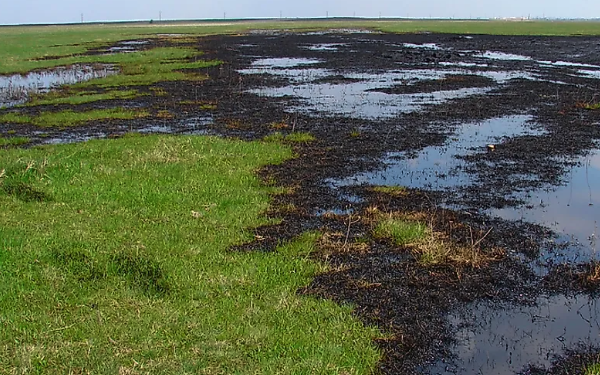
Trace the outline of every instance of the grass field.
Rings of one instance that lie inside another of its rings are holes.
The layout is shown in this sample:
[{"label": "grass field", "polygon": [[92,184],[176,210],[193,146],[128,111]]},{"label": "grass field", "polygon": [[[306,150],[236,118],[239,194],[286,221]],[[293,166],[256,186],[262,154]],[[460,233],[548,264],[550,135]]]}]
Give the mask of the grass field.
[{"label": "grass field", "polygon": [[[427,31],[431,32],[512,35],[600,35],[600,22],[505,21],[485,21],[391,20],[321,20],[319,21],[278,21],[256,22],[201,23],[169,24],[164,23],[153,25],[138,23],[134,24],[45,26],[7,27],[0,27],[0,36],[3,46],[0,50],[0,74],[28,71],[34,69],[69,64],[79,60],[77,55],[85,52],[90,48],[105,46],[120,40],[148,37],[156,37],[160,34],[180,34],[199,35],[222,34],[245,32],[252,29],[271,29],[310,30],[332,28],[365,28],[387,32],[401,33]],[[41,57],[59,57],[51,60],[37,60]]]},{"label": "grass field", "polygon": [[370,373],[379,356],[370,343],[376,332],[364,328],[351,314],[350,308],[297,295],[297,290],[325,267],[308,259],[317,234],[307,234],[293,243],[283,244],[276,253],[232,253],[228,247],[252,239],[246,229],[267,222],[260,215],[267,208],[269,188],[261,187],[253,172],[266,163],[278,163],[291,156],[290,150],[276,143],[230,141],[207,137],[140,136],[30,149],[13,149],[0,151],[0,313],[0,373],[245,373],[250,374],[297,373]]}]

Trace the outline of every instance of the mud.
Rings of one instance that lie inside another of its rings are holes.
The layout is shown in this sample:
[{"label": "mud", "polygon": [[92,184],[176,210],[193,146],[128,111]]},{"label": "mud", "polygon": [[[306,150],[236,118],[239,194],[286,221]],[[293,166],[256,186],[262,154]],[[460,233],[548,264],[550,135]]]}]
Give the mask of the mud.
[{"label": "mud", "polygon": [[[284,186],[287,193],[274,196],[270,216],[282,218],[280,224],[255,229],[256,241],[237,247],[237,251],[267,251],[307,230],[319,230],[330,239],[314,256],[330,263],[333,271],[316,277],[301,293],[355,305],[357,317],[384,330],[388,338],[376,341],[385,355],[378,369],[383,373],[496,373],[569,373],[577,365],[595,360],[593,355],[578,355],[578,344],[597,345],[596,294],[595,262],[598,214],[594,209],[599,189],[597,150],[600,137],[600,110],[584,109],[595,102],[600,83],[599,37],[521,37],[361,33],[343,32],[294,34],[272,32],[200,38],[196,46],[209,57],[225,61],[222,66],[198,70],[211,78],[201,82],[168,82],[157,85],[168,95],[139,97],[119,104],[170,112],[171,118],[99,123],[81,129],[51,129],[41,138],[31,126],[0,123],[0,131],[31,136],[35,142],[72,137],[118,136],[128,131],[212,134],[256,140],[274,132],[311,132],[317,141],[293,146],[298,157],[281,165],[268,167],[260,172],[266,182]],[[457,244],[471,246],[488,255],[490,260],[476,266],[452,263],[424,266],[410,250],[374,236],[372,227],[364,220],[375,207],[382,212],[424,213],[430,226]],[[404,194],[375,192],[373,185],[408,186]],[[132,46],[143,49],[168,43],[162,40]],[[105,104],[97,103],[76,107],[82,109]]]}]

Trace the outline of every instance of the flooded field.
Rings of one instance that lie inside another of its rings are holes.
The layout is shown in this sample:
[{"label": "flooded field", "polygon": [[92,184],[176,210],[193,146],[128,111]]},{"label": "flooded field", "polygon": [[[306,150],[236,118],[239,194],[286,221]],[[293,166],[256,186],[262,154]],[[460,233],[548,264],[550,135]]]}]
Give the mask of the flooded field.
[{"label": "flooded field", "polygon": [[67,67],[60,67],[56,69],[5,76],[0,76],[0,108],[12,106],[25,103],[31,94],[45,93],[56,87],[67,84],[73,84],[107,76],[119,73],[114,67],[97,64],[95,65],[75,65]]},{"label": "flooded field", "polygon": [[[318,208],[314,214],[356,215],[357,210],[343,207],[373,204],[368,197],[346,193],[356,187],[383,186],[406,187],[437,195],[436,208],[468,212],[520,225],[530,224],[549,229],[548,235],[536,240],[540,247],[536,257],[518,257],[519,248],[509,249],[537,277],[544,277],[558,264],[579,264],[596,260],[599,212],[596,206],[600,189],[600,167],[597,148],[598,122],[581,112],[578,120],[592,128],[586,148],[565,150],[557,148],[535,158],[545,158],[541,171],[536,164],[522,165],[529,159],[527,145],[533,145],[532,153],[539,153],[536,143],[557,143],[560,124],[539,115],[566,91],[598,87],[599,65],[585,61],[545,60],[545,56],[528,55],[518,52],[465,48],[478,37],[460,38],[460,46],[431,42],[393,42],[358,38],[354,43],[343,37],[335,42],[309,44],[305,42],[299,47],[316,53],[273,57],[263,56],[253,58],[248,68],[240,69],[241,75],[272,76],[274,82],[245,91],[258,96],[282,100],[286,112],[317,118],[329,117],[339,126],[380,135],[370,146],[378,150],[380,166],[320,181],[346,203],[327,209]],[[431,366],[419,367],[423,373],[514,374],[527,371],[529,367],[550,368],[554,360],[579,345],[597,346],[600,342],[596,299],[587,295],[540,294],[517,288],[519,295],[508,298],[511,302],[480,300],[457,305],[455,312],[443,314],[451,337],[450,351]],[[501,104],[507,95],[519,95],[520,90],[533,90],[537,101],[521,106],[489,111],[484,100]],[[389,60],[385,67],[352,58],[362,48]],[[393,257],[385,276],[368,275],[371,284],[395,275],[402,258]],[[423,137],[423,142],[415,147],[406,147],[407,141],[396,143],[404,131],[407,138]],[[421,131],[435,132],[439,138],[434,140],[410,130],[412,121],[418,123]],[[335,56],[345,50],[349,63],[342,62]],[[522,143],[516,155],[510,155],[514,142]],[[582,96],[573,100],[572,106],[586,99]],[[450,106],[462,108],[464,112],[459,115]],[[391,282],[386,288],[404,288]]]},{"label": "flooded field", "polygon": [[[227,64],[207,70],[210,79],[200,82],[163,82],[159,88],[168,95],[135,98],[129,103],[168,112],[169,118],[68,129],[54,129],[38,143],[73,142],[135,131],[146,133],[213,134],[249,139],[310,133],[316,141],[296,143],[297,159],[260,172],[294,192],[275,199],[273,217],[281,218],[281,224],[256,228],[256,240],[247,248],[265,251],[308,230],[319,230],[339,239],[343,251],[323,252],[333,271],[319,276],[303,293],[355,305],[358,317],[391,333],[393,339],[377,341],[385,356],[380,368],[383,373],[466,374],[525,374],[532,365],[544,372],[578,346],[595,347],[600,345],[597,304],[598,278],[583,273],[597,263],[600,186],[600,114],[597,93],[600,88],[600,55],[596,50],[600,39],[589,37],[555,38],[418,34],[392,35],[339,30],[300,34],[258,32],[240,36],[217,36],[198,39],[198,48]],[[448,264],[423,265],[409,250],[375,237],[366,217],[375,211],[428,216],[430,228],[474,250],[479,247],[496,255],[480,265]],[[110,52],[126,52],[139,47],[152,48],[152,41],[124,42],[110,48]],[[41,78],[0,78],[0,87],[24,87]],[[0,130],[36,137],[35,130],[8,123],[0,125]],[[40,90],[88,78],[72,73],[74,80],[48,81]],[[0,93],[4,107],[26,100]],[[89,74],[114,74],[110,69]]]}]

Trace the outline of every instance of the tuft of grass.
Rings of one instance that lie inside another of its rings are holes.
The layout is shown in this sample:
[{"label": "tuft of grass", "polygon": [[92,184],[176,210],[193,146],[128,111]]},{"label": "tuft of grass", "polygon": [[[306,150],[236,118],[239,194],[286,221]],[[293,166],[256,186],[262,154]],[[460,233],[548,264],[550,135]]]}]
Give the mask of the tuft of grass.
[{"label": "tuft of grass", "polygon": [[289,134],[285,135],[279,132],[275,132],[263,138],[264,142],[277,142],[300,143],[308,143],[316,140],[316,138],[311,134],[307,132],[293,132]]},{"label": "tuft of grass", "polygon": [[489,249],[485,251],[481,249],[479,240],[472,239],[473,243],[469,246],[456,243],[444,233],[434,231],[431,217],[424,213],[419,212],[411,213],[381,213],[377,208],[369,208],[366,213],[366,220],[374,225],[373,233],[376,238],[389,238],[395,245],[409,248],[421,264],[427,266],[438,264],[452,264],[460,266],[478,267],[503,256],[504,252],[499,249]]},{"label": "tuft of grass", "polygon": [[132,110],[121,108],[112,108],[110,109],[101,109],[82,112],[77,112],[70,110],[55,112],[43,112],[37,116],[32,116],[12,113],[0,116],[0,122],[4,121],[8,123],[30,123],[37,126],[44,127],[62,127],[75,126],[94,121],[117,119],[132,119],[145,117],[149,116],[148,111]]},{"label": "tuft of grass", "polygon": [[594,363],[585,367],[584,374],[585,375],[600,375],[600,363]]},{"label": "tuft of grass", "polygon": [[381,238],[390,238],[397,246],[407,246],[415,243],[424,240],[428,234],[428,229],[426,225],[417,221],[412,221],[391,217],[389,217],[379,222],[374,231],[375,236]]},{"label": "tuft of grass", "polygon": [[27,106],[50,105],[66,104],[75,105],[88,103],[105,100],[132,99],[142,95],[136,90],[129,90],[119,91],[113,90],[103,93],[97,93],[86,91],[73,93],[68,90],[63,91],[56,91],[41,95],[37,95],[31,98],[25,105]]},{"label": "tuft of grass", "polygon": [[359,129],[358,128],[354,128],[349,134],[351,138],[357,138],[361,136],[361,133]]},{"label": "tuft of grass", "polygon": [[284,121],[280,121],[278,122],[273,122],[268,126],[272,129],[277,129],[277,130],[289,128],[289,125]]},{"label": "tuft of grass", "polygon": [[398,186],[377,186],[372,188],[373,192],[381,193],[389,195],[398,197],[399,196],[407,196],[409,193],[406,187]]},{"label": "tuft of grass", "polygon": [[577,104],[576,102],[576,107],[581,109],[592,110],[599,110],[600,108],[600,103],[592,103],[582,102],[578,102]]},{"label": "tuft of grass", "polygon": [[30,142],[31,140],[27,137],[12,137],[6,138],[0,137],[0,147],[5,146],[17,146],[26,144]]},{"label": "tuft of grass", "polygon": [[234,253],[229,248],[254,239],[252,228],[272,222],[262,214],[268,209],[269,193],[277,189],[262,185],[254,172],[266,164],[280,163],[292,156],[292,150],[282,144],[221,139],[216,137],[133,136],[110,140],[94,140],[84,143],[4,150],[0,154],[0,183],[21,183],[50,196],[50,200],[26,200],[0,188],[0,373],[66,373],[84,370],[97,374],[148,372],[153,373],[372,374],[381,355],[371,342],[379,333],[362,325],[353,315],[350,307],[299,295],[296,290],[309,284],[315,275],[327,267],[310,259],[319,234],[307,233],[269,253]]},{"label": "tuft of grass", "polygon": [[23,124],[30,123],[33,121],[33,117],[28,115],[18,113],[10,112],[11,113],[7,113],[0,115],[0,123],[6,123]]},{"label": "tuft of grass", "polygon": [[579,272],[578,276],[581,281],[583,285],[590,287],[597,286],[600,282],[600,261],[591,261],[585,268],[583,271]]},{"label": "tuft of grass", "polygon": [[180,102],[180,104],[185,105],[198,106],[200,110],[211,111],[217,109],[217,107],[216,102],[211,101],[193,100],[188,100]]},{"label": "tuft of grass", "polygon": [[170,119],[174,118],[174,116],[170,111],[166,110],[159,110],[156,115],[157,118],[164,119]]}]

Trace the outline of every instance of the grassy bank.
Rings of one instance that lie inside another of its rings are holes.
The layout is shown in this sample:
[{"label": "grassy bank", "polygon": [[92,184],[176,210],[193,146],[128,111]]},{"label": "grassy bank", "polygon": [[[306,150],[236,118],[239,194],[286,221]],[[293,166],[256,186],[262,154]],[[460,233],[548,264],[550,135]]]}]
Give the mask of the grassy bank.
[{"label": "grassy bank", "polygon": [[253,171],[267,163],[278,163],[291,156],[289,149],[275,143],[248,143],[204,137],[149,136],[29,149],[11,149],[0,152],[0,323],[0,373],[286,373],[370,373],[379,356],[370,344],[374,333],[352,318],[349,308],[296,295],[323,266],[307,260],[316,236],[310,233],[295,242],[281,246],[277,253],[233,253],[227,248],[252,238],[246,229],[267,222],[260,214],[267,208],[269,188],[260,186]]}]

